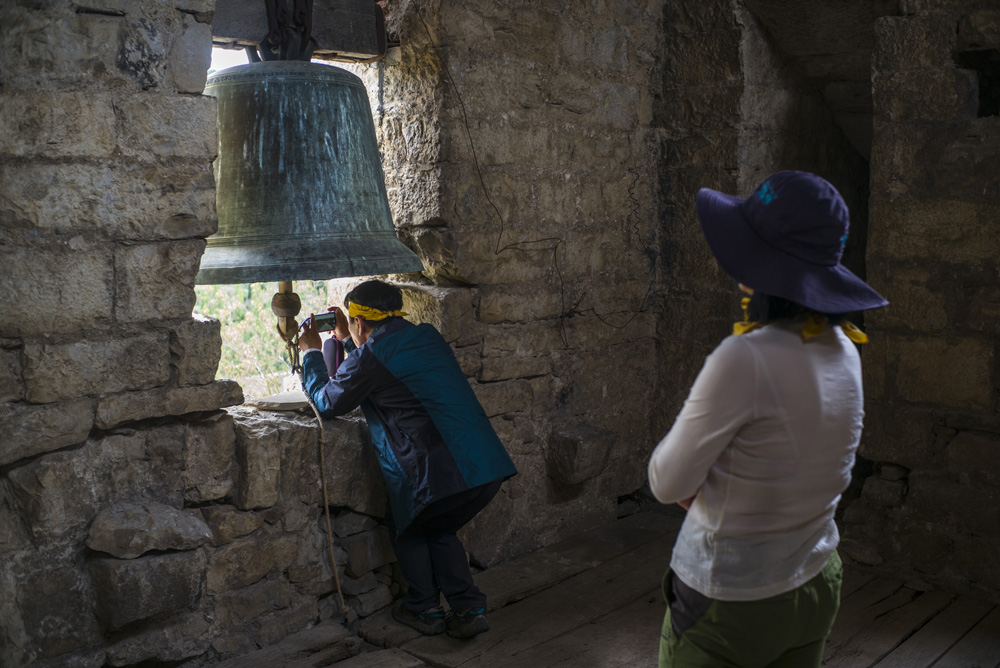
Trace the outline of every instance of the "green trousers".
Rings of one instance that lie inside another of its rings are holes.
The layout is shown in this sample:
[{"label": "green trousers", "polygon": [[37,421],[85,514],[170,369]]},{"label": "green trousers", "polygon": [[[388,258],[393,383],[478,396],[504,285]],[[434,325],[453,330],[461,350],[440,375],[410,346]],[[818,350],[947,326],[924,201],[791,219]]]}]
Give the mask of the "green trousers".
[{"label": "green trousers", "polygon": [[[677,581],[668,569],[663,587],[668,606],[661,633],[658,668],[820,668],[826,640],[839,610],[843,563],[835,551],[820,574],[796,589],[770,598],[753,601],[721,601],[707,598],[679,583],[683,595],[679,596]],[[672,611],[676,618],[672,624]]]}]

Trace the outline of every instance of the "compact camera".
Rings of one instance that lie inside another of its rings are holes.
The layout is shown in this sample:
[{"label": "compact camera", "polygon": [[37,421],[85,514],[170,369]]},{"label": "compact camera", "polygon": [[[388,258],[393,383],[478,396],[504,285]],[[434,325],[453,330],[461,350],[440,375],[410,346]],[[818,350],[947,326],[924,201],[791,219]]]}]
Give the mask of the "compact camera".
[{"label": "compact camera", "polygon": [[[337,324],[336,312],[329,312],[316,314],[313,316],[315,327],[318,332],[331,331],[335,329]],[[305,323],[303,322],[303,327]]]}]

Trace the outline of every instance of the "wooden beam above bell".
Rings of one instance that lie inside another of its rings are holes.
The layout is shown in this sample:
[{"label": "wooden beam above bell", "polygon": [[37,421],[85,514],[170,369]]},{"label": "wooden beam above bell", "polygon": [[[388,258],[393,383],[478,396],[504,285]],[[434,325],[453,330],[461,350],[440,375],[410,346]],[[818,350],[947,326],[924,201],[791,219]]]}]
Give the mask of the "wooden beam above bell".
[{"label": "wooden beam above bell", "polygon": [[[384,52],[384,21],[379,14],[383,11],[371,0],[314,0],[312,19],[312,35],[318,44],[313,56],[318,59],[351,62],[374,58],[380,55],[380,43]],[[269,31],[265,0],[217,0],[212,23],[213,45],[225,48],[239,48],[258,45]],[[379,35],[380,27],[383,34]]]}]

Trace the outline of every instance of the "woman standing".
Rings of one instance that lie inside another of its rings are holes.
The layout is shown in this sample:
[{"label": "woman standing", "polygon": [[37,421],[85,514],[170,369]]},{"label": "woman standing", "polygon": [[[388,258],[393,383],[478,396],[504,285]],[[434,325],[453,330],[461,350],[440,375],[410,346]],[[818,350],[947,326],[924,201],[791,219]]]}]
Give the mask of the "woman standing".
[{"label": "woman standing", "polygon": [[679,503],[689,511],[676,542],[663,590],[669,603],[660,642],[660,668],[729,667],[807,668],[820,665],[825,642],[839,608],[841,572],[834,512],[849,479],[862,428],[863,406],[860,358],[853,342],[864,342],[866,336],[843,319],[844,314],[885,306],[888,302],[840,263],[849,223],[848,209],[834,186],[810,173],[789,171],[773,174],[747,200],[703,188],[697,195],[697,212],[706,238],[719,264],[750,297],[744,300],[745,320],[709,355],[675,423],[653,452],[647,469],[652,492],[661,503]]}]

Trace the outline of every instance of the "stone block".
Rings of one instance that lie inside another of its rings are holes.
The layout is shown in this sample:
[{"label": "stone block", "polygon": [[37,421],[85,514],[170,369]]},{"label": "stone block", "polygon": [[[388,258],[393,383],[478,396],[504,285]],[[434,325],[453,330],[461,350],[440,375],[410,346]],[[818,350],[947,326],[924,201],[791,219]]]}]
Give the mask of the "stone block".
[{"label": "stone block", "polygon": [[953,338],[948,340],[925,337],[914,337],[898,340],[894,361],[896,365],[895,391],[905,400],[920,403],[929,403],[965,409],[986,409],[992,407],[994,350],[992,345],[973,338]]},{"label": "stone block", "polygon": [[929,411],[896,402],[866,401],[864,427],[858,454],[866,459],[900,465],[912,470],[923,468],[928,460],[934,457],[933,449],[935,438],[934,429],[940,420],[933,411]]},{"label": "stone block", "polygon": [[215,188],[211,165],[204,162],[172,162],[154,164],[116,163],[112,165],[72,164],[11,164],[0,167],[0,218],[13,224],[35,229],[70,234],[88,233],[102,238],[126,240],[180,239],[209,236],[218,228],[215,213]]},{"label": "stone block", "polygon": [[376,520],[370,516],[348,511],[343,511],[336,516],[333,520],[333,529],[334,533],[338,538],[342,538],[359,533],[372,530],[377,526]]},{"label": "stone block", "polygon": [[9,478],[12,491],[18,500],[24,521],[35,541],[44,542],[76,537],[82,542],[86,528],[99,511],[116,502],[160,502],[177,508],[182,506],[181,476],[184,430],[178,424],[89,439],[81,448],[45,456],[10,471]]},{"label": "stone block", "polygon": [[877,78],[883,73],[913,69],[932,69],[952,67],[951,54],[955,44],[955,25],[932,14],[926,13],[920,16],[907,17],[885,16],[874,19],[874,47],[872,57],[873,77]]},{"label": "stone block", "polygon": [[378,611],[387,607],[392,603],[393,599],[392,593],[389,587],[383,584],[379,584],[373,590],[353,596],[348,600],[348,604],[352,609],[356,611],[359,617],[366,617]]},{"label": "stone block", "polygon": [[99,428],[108,429],[126,423],[157,417],[184,415],[188,413],[212,411],[225,407],[243,403],[243,391],[235,381],[217,381],[203,386],[118,394],[102,398],[98,403],[96,423]]},{"label": "stone block", "polygon": [[[880,314],[882,326],[906,329],[916,328],[925,333],[944,331],[952,325],[948,310],[951,305],[955,303],[952,291],[945,289],[946,285],[938,266],[932,272],[927,265],[911,266],[897,266],[893,267],[887,282],[879,286],[883,293],[891,295],[892,308]],[[868,356],[864,358],[867,365]]]},{"label": "stone block", "polygon": [[0,71],[4,72],[4,85],[27,89],[57,86],[71,87],[115,71],[121,21],[119,17],[94,14],[62,13],[56,21],[50,13],[29,10],[25,7],[5,5],[4,23],[8,28],[0,38]]},{"label": "stone block", "polygon": [[0,404],[0,432],[5,435],[0,441],[0,466],[41,453],[84,442],[94,424],[95,401],[90,399],[78,399],[69,401],[46,404],[41,406],[15,403]]},{"label": "stone block", "polygon": [[474,288],[449,288],[402,283],[398,285],[403,293],[404,309],[409,315],[407,319],[415,323],[429,323],[436,327],[445,339],[454,345],[459,342],[464,343],[475,338],[478,330],[475,315],[479,291]]},{"label": "stone block", "polygon": [[280,580],[266,580],[237,590],[223,593],[213,597],[216,621],[220,627],[227,630],[236,630],[249,624],[264,614],[288,608],[290,604],[290,589],[288,583]]},{"label": "stone block", "polygon": [[548,357],[540,356],[512,356],[508,357],[483,359],[479,375],[479,379],[484,382],[499,381],[520,378],[531,378],[552,374],[552,362]]},{"label": "stone block", "polygon": [[115,149],[115,111],[109,96],[96,96],[87,93],[67,92],[52,92],[35,90],[5,90],[0,97],[0,154],[16,157],[71,158],[108,158]]},{"label": "stone block", "polygon": [[536,286],[524,286],[496,285],[494,290],[483,293],[480,302],[478,316],[480,321],[487,324],[540,321],[554,318],[560,315],[564,308],[558,291],[539,291]]},{"label": "stone block", "polygon": [[231,416],[225,413],[219,413],[204,420],[189,422],[185,448],[184,493],[186,503],[198,504],[221,499],[232,491],[234,477],[235,435],[235,427]]},{"label": "stone block", "polygon": [[978,87],[975,72],[952,69],[907,70],[886,73],[873,81],[873,112],[882,120],[899,123],[924,122],[940,122],[975,119],[977,115]]},{"label": "stone block", "polygon": [[[358,596],[373,591],[379,584],[374,572],[367,572],[359,578],[355,578],[345,575],[341,581],[342,589],[345,596]],[[364,616],[359,612],[359,616]]]},{"label": "stone block", "polygon": [[214,550],[210,555],[206,579],[208,593],[213,595],[242,588],[258,582],[274,570],[276,573],[282,571],[295,560],[297,552],[296,536],[277,532],[266,532],[239,539]]},{"label": "stone block", "polygon": [[[869,252],[883,261],[940,259],[947,258],[950,262],[963,263],[989,262],[1000,253],[1000,237],[993,233],[990,216],[996,214],[993,207],[973,201],[937,198],[914,201],[896,200],[873,196],[871,202]],[[918,272],[917,268],[905,272],[912,275]]]},{"label": "stone block", "polygon": [[17,509],[16,501],[6,481],[0,481],[0,558],[4,558],[8,555],[29,546],[28,536]]},{"label": "stone block", "polygon": [[360,578],[366,573],[396,560],[389,537],[388,530],[384,527],[379,527],[374,530],[353,535],[339,540],[339,546],[347,552],[348,558],[346,569],[348,575],[355,578]]},{"label": "stone block", "polygon": [[560,426],[550,436],[546,450],[546,462],[547,472],[550,477],[566,485],[577,485],[597,476],[604,471],[616,440],[615,434],[585,423]]},{"label": "stone block", "polygon": [[205,244],[203,239],[119,247],[115,253],[115,315],[118,320],[124,322],[142,322],[153,320],[189,317],[197,299],[193,289],[194,278],[198,271]]},{"label": "stone block", "polygon": [[0,349],[0,403],[20,400],[24,398],[24,385],[22,376],[21,357],[21,349]]},{"label": "stone block", "polygon": [[30,336],[45,333],[68,333],[94,329],[107,329],[113,315],[113,269],[110,249],[100,245],[85,243],[76,238],[67,243],[52,245],[37,243],[32,247],[16,248],[9,246],[0,251],[0,265],[5,269],[0,277],[0,287],[5,295],[5,307],[0,310],[0,337]]},{"label": "stone block", "polygon": [[180,387],[207,384],[215,379],[221,354],[222,341],[221,332],[221,323],[216,319],[197,314],[193,314],[190,320],[181,325],[172,333],[170,342],[171,352],[177,358],[172,363],[177,372],[177,383]]},{"label": "stone block", "polygon": [[278,429],[266,420],[253,420],[237,419],[235,423],[236,427],[236,479],[233,491],[233,499],[236,506],[243,510],[249,510],[274,506],[279,498],[279,481],[282,463],[283,450]]},{"label": "stone block", "polygon": [[183,33],[173,41],[168,60],[168,69],[175,88],[182,93],[202,94],[206,82],[207,71],[211,65],[212,33],[211,25],[199,22],[187,13],[183,17]]},{"label": "stone block", "polygon": [[207,558],[201,550],[174,554],[150,555],[137,559],[123,559],[103,558],[92,560],[90,566],[95,596],[95,613],[112,630],[117,630],[130,623],[168,612],[192,608],[202,595],[202,576]]},{"label": "stone block", "polygon": [[204,522],[193,514],[159,503],[116,503],[98,513],[90,527],[86,544],[90,549],[108,554],[119,559],[133,559],[150,551],[181,551],[192,550],[209,542],[213,534]]},{"label": "stone block", "polygon": [[[145,18],[136,18],[128,21],[122,30],[117,61],[117,69],[120,74],[134,81],[144,90],[157,87],[161,82],[164,75],[166,55],[166,45],[162,31],[169,25],[164,21],[151,21]],[[132,113],[126,110],[126,114]]]},{"label": "stone block", "polygon": [[36,403],[47,403],[74,397],[129,391],[144,390],[163,385],[170,379],[168,336],[163,332],[151,332],[137,336],[107,340],[90,340],[67,344],[53,345],[26,344],[24,348],[25,365],[24,376],[27,400]]},{"label": "stone block", "polygon": [[492,417],[525,411],[531,409],[531,386],[528,380],[521,379],[514,379],[494,382],[474,383],[472,387],[488,417]]},{"label": "stone block", "polygon": [[[23,663],[9,663],[13,666],[44,665],[45,660],[53,658],[52,666],[64,665],[62,655],[98,645],[102,643],[102,631],[93,610],[94,600],[88,579],[77,563],[74,555],[67,555],[61,547],[43,548],[28,552],[18,560],[5,560],[4,568],[0,569],[0,592],[4,601],[0,606],[4,621],[0,628],[0,638],[7,636],[17,640]],[[4,656],[10,650],[0,646],[0,656]]]},{"label": "stone block", "polygon": [[257,513],[242,511],[232,506],[220,505],[202,507],[201,512],[212,533],[212,545],[216,547],[230,543],[239,538],[251,534],[263,525],[264,521]]},{"label": "stone block", "polygon": [[953,472],[965,474],[975,481],[995,483],[1000,482],[1000,464],[997,459],[1000,454],[1000,434],[987,432],[961,431],[947,444],[946,451],[949,467]]},{"label": "stone block", "polygon": [[908,481],[909,487],[906,499],[905,509],[910,516],[925,526],[938,526],[952,535],[959,533],[969,533],[981,536],[996,536],[1000,530],[1000,491],[993,485],[964,483],[951,476],[943,474],[936,470],[911,471]]},{"label": "stone block", "polygon": [[141,665],[145,662],[164,664],[171,664],[204,654],[210,646],[210,623],[203,612],[180,612],[160,621],[146,625],[137,634],[131,635],[107,648],[107,666],[122,667]]},{"label": "stone block", "polygon": [[901,506],[906,493],[906,484],[902,481],[891,481],[873,477],[869,477],[865,480],[862,492],[862,498],[869,506],[884,508],[897,508]]},{"label": "stone block", "polygon": [[959,19],[958,30],[958,49],[963,50],[995,49],[1000,48],[1000,10],[985,10],[973,11]]},{"label": "stone block", "polygon": [[315,622],[319,615],[318,606],[316,600],[310,598],[294,601],[288,609],[268,614],[257,620],[257,627],[256,642],[262,646],[272,645],[294,633],[302,631]]},{"label": "stone block", "polygon": [[147,159],[150,155],[161,158],[184,158],[213,160],[217,152],[216,128],[217,114],[215,97],[206,96],[175,96],[144,93],[120,100],[116,105],[124,121],[118,147],[126,157]]}]

